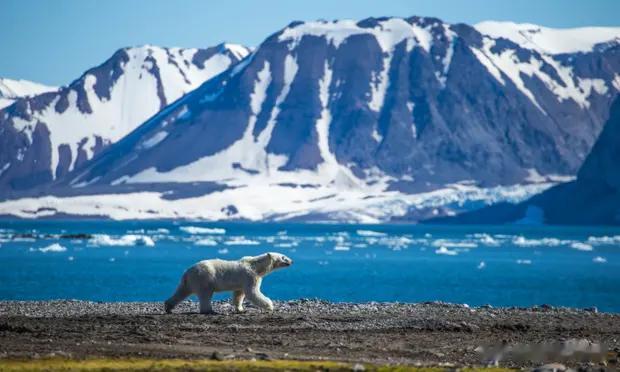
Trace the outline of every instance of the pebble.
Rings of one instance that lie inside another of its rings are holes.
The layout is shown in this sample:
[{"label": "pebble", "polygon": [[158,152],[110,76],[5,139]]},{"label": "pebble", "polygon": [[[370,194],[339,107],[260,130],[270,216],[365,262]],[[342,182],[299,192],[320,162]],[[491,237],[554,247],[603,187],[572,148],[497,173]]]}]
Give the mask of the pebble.
[{"label": "pebble", "polygon": [[223,361],[224,359],[224,357],[218,351],[214,351],[211,356],[211,360]]}]

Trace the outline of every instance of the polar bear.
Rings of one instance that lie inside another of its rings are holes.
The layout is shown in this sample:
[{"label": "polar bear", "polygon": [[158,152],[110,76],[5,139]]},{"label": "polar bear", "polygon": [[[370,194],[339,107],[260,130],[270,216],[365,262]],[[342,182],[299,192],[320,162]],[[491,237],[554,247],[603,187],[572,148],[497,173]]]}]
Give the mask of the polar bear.
[{"label": "polar bear", "polygon": [[230,261],[218,259],[204,260],[197,263],[190,267],[183,275],[175,293],[164,303],[165,311],[169,314],[176,305],[192,294],[197,295],[200,305],[200,313],[206,314],[213,313],[211,301],[214,292],[233,291],[233,304],[237,312],[243,312],[243,301],[244,297],[261,308],[272,311],[273,307],[272,301],[260,292],[262,278],[274,270],[292,265],[292,260],[283,254],[271,252],[257,256],[246,256],[237,261]]}]

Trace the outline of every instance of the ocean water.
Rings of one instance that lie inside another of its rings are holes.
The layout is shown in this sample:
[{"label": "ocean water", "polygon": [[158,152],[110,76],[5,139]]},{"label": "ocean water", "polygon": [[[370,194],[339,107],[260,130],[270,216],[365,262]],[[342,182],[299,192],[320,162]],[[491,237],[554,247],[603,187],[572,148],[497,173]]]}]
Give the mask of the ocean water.
[{"label": "ocean water", "polygon": [[[98,301],[163,301],[173,292],[184,270],[197,261],[212,258],[234,259],[270,251],[286,254],[294,260],[293,266],[274,272],[263,280],[263,292],[272,299],[317,298],[341,302],[395,301],[400,302],[442,301],[472,305],[525,306],[545,304],[583,308],[595,306],[601,311],[620,312],[620,228],[500,226],[452,226],[386,225],[213,223],[168,221],[6,221],[0,221],[0,300],[76,299]],[[61,236],[63,234],[87,234],[93,237]],[[217,299],[228,298],[229,294],[218,294]]]}]

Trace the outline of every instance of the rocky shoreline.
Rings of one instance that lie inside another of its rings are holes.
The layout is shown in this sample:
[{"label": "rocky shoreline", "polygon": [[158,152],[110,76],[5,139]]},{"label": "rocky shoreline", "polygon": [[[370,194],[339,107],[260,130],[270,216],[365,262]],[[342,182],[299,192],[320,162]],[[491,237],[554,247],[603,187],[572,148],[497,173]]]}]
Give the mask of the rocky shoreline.
[{"label": "rocky shoreline", "polygon": [[263,313],[250,306],[244,314],[236,314],[228,302],[215,302],[216,315],[199,315],[196,302],[183,302],[172,314],[164,315],[161,303],[144,302],[108,303],[81,301],[0,301],[0,358],[26,358],[61,357],[82,359],[91,357],[122,358],[146,357],[150,358],[277,359],[334,360],[364,363],[433,366],[480,366],[497,365],[505,367],[531,368],[555,361],[579,370],[617,369],[620,349],[620,314],[599,313],[594,309],[584,310],[543,306],[531,308],[494,308],[487,306],[473,309],[468,306],[435,302],[419,304],[385,303],[333,303],[317,300],[296,300],[287,302],[277,301],[274,313]]}]

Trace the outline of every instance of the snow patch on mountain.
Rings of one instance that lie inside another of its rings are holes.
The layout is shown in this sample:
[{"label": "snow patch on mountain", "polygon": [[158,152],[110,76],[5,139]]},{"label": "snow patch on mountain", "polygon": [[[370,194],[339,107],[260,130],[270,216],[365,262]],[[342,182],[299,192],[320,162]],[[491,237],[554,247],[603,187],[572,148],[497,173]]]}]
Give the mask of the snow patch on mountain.
[{"label": "snow patch on mountain", "polygon": [[248,56],[251,51],[251,48],[248,48],[244,46],[238,44],[224,43],[223,48],[229,51],[239,60],[241,60]]},{"label": "snow patch on mountain", "polygon": [[335,157],[331,152],[329,148],[329,128],[331,121],[331,113],[329,109],[329,99],[330,97],[329,90],[333,75],[332,70],[326,61],[324,65],[324,72],[323,77],[319,82],[319,98],[321,105],[321,114],[316,124],[316,129],[318,136],[318,146],[320,155],[323,160],[324,164],[327,164],[331,167],[338,167],[338,163]]},{"label": "snow patch on mountain", "polygon": [[[532,53],[527,60],[523,61],[512,48],[493,52],[497,44],[497,40],[484,36],[483,45],[481,49],[470,47],[478,59],[502,86],[506,84],[504,77],[508,78],[541,112],[546,113],[539,103],[534,94],[526,85],[523,79],[524,76],[537,77],[557,98],[559,102],[571,99],[586,110],[590,106],[589,97],[595,92],[602,95],[607,93],[608,88],[604,80],[596,78],[583,78],[575,76],[572,67],[566,66],[549,54]],[[552,77],[545,66],[551,66],[557,76]]]},{"label": "snow patch on mountain", "polygon": [[486,21],[478,23],[474,27],[481,33],[496,38],[504,38],[510,40],[524,48],[532,49],[548,54],[556,54],[586,52],[591,52],[596,44],[608,42],[616,42],[620,43],[620,27],[586,27],[559,29],[540,26],[535,24],[492,21]]},{"label": "snow patch on mountain", "polygon": [[443,88],[445,87],[447,76],[450,69],[451,64],[454,51],[454,40],[457,36],[455,32],[453,32],[447,24],[443,24],[444,33],[447,38],[449,45],[442,60],[443,68],[441,71],[436,71],[435,73],[437,78],[440,82]]},{"label": "snow patch on mountain", "polygon": [[147,149],[151,148],[155,146],[161,142],[168,136],[168,132],[164,131],[160,131],[155,134],[151,137],[146,140],[141,144],[141,148],[143,149]]},{"label": "snow patch on mountain", "polygon": [[0,78],[0,109],[8,106],[15,102],[16,99],[20,98],[33,96],[44,93],[58,90],[58,87],[47,86],[45,85],[22,79],[16,80],[5,78]]},{"label": "snow patch on mountain", "polygon": [[[266,147],[271,138],[273,130],[276,124],[276,119],[280,112],[280,106],[285,100],[289,93],[291,85],[298,71],[298,65],[296,59],[289,54],[285,57],[284,68],[284,76],[283,87],[278,96],[269,118],[267,125],[259,135],[257,141],[259,145],[259,148],[263,149],[264,154],[263,159],[268,160],[266,151]],[[264,166],[268,171],[271,168],[268,163]]]}]

